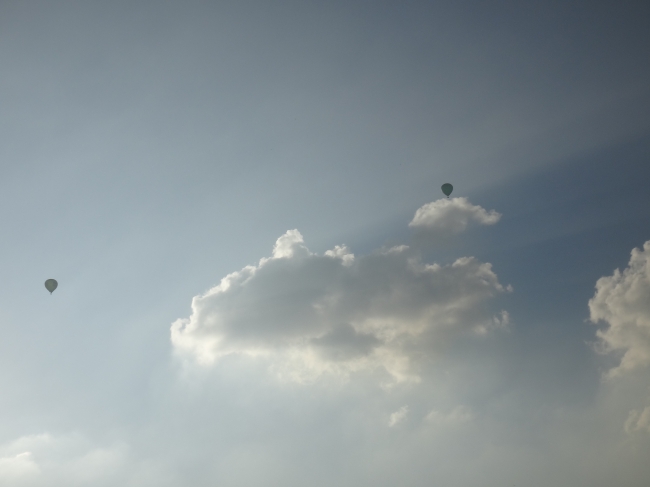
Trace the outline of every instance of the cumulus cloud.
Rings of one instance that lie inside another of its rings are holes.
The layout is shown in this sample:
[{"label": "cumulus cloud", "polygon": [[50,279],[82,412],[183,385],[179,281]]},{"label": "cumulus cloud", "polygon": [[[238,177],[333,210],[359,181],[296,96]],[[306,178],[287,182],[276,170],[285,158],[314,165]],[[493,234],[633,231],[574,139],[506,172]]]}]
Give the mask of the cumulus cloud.
[{"label": "cumulus cloud", "polygon": [[391,414],[389,418],[388,425],[389,427],[393,427],[402,421],[407,417],[409,409],[407,405],[401,407],[396,411]]},{"label": "cumulus cloud", "polygon": [[597,331],[602,352],[622,352],[622,358],[619,365],[609,372],[612,377],[650,364],[650,241],[646,241],[642,250],[633,248],[628,267],[621,273],[617,268],[612,275],[600,278],[596,284],[596,293],[589,303],[591,321],[595,323],[603,321],[607,323],[607,328]]},{"label": "cumulus cloud", "polygon": [[498,222],[502,215],[494,210],[488,212],[480,206],[471,204],[468,199],[461,197],[460,198],[442,199],[424,205],[417,210],[413,219],[409,224],[410,227],[429,231],[442,231],[454,233],[458,233],[465,230],[471,220],[482,225],[492,225]]},{"label": "cumulus cloud", "polygon": [[356,257],[344,246],[338,246],[320,255],[310,252],[298,230],[289,230],[277,240],[271,256],[224,277],[219,285],[192,299],[192,316],[172,323],[171,339],[175,352],[208,366],[226,355],[261,357],[269,360],[273,370],[291,380],[308,381],[329,373],[343,377],[360,370],[386,372],[391,381],[419,380],[413,365],[416,358],[428,353],[435,344],[446,337],[462,334],[483,334],[492,329],[507,325],[507,312],[493,319],[487,305],[489,300],[504,290],[489,263],[482,263],[472,257],[463,257],[448,265],[425,264],[405,245]]}]

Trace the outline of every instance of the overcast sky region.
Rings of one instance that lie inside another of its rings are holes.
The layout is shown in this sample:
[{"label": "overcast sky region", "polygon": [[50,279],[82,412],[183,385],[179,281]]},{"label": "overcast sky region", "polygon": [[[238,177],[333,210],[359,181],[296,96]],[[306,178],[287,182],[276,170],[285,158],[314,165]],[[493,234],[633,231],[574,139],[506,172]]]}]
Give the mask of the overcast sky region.
[{"label": "overcast sky region", "polygon": [[[0,1],[0,487],[432,487],[648,487],[650,477],[650,3],[638,1],[247,1]],[[43,285],[49,277],[60,284],[51,295]],[[440,190],[444,182],[455,186],[449,199]]]}]

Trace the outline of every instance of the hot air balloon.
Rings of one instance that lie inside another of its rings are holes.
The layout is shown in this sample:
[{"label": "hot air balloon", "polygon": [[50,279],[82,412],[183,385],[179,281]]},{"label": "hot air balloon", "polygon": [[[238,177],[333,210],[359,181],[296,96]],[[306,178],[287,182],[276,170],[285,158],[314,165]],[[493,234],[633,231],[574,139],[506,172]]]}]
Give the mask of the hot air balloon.
[{"label": "hot air balloon", "polygon": [[446,183],[442,185],[441,188],[444,194],[449,198],[449,196],[452,192],[453,191],[453,187],[450,183]]},{"label": "hot air balloon", "polygon": [[51,293],[57,288],[58,284],[56,280],[54,279],[47,279],[44,284],[47,290]]}]

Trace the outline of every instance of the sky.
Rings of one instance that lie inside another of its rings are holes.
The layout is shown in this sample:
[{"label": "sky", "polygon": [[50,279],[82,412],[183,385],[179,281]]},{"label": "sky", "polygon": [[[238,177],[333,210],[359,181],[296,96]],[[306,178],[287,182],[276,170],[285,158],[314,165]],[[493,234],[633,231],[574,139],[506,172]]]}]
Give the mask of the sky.
[{"label": "sky", "polygon": [[[650,5],[634,1],[343,1],[24,2],[0,0],[0,485],[10,487],[404,486],[493,487],[499,486],[646,487],[650,473]],[[50,295],[42,283],[56,278],[59,287]],[[455,186],[449,200],[441,192],[443,182]]]}]

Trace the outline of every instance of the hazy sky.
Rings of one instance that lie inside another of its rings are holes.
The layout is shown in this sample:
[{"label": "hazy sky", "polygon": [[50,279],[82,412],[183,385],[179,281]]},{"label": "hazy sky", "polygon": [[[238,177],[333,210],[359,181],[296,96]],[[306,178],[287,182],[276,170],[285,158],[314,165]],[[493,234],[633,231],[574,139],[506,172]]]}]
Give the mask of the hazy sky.
[{"label": "hazy sky", "polygon": [[[427,487],[567,486],[576,487],[647,487],[650,469],[650,3],[635,1],[450,1],[24,2],[0,0],[0,485],[10,487],[239,487]],[[59,280],[52,296],[42,285],[48,277]],[[439,189],[445,181],[455,185],[450,200]]]}]

